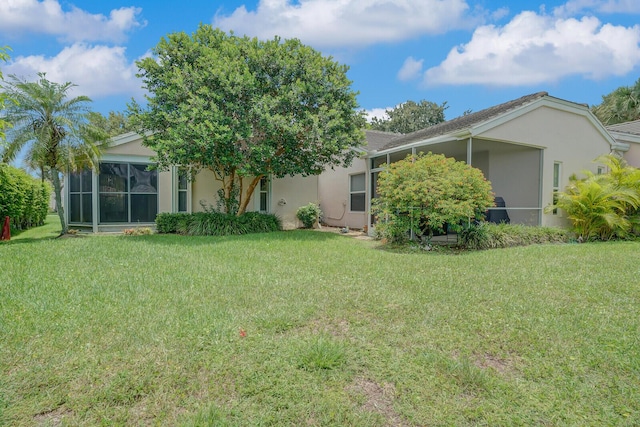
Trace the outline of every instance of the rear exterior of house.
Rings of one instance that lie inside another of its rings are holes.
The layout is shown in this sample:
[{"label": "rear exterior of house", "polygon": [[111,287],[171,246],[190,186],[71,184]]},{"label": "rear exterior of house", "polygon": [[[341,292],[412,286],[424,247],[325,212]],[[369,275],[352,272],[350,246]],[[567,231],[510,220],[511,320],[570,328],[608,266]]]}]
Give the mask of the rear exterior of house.
[{"label": "rear exterior of house", "polygon": [[[566,187],[570,176],[586,169],[598,173],[602,167],[593,162],[597,157],[613,152],[625,156],[632,165],[640,164],[640,122],[637,135],[628,129],[609,130],[623,140],[615,140],[592,114],[587,106],[552,97],[541,91],[406,135],[366,130],[367,146],[361,148],[351,166],[328,169],[319,176],[264,179],[256,189],[249,204],[249,210],[277,214],[282,220],[285,228],[295,228],[301,225],[295,215],[298,208],[311,202],[320,204],[327,225],[373,230],[376,220],[370,213],[371,202],[376,196],[377,177],[387,164],[403,159],[409,154],[433,152],[465,162],[480,169],[492,184],[494,194],[505,206],[491,209],[501,218],[509,217],[510,223],[551,226],[564,226],[568,222],[561,211],[545,212],[545,208],[553,203],[554,195]],[[216,205],[220,185],[210,171],[201,171],[193,181],[187,181],[177,167],[162,172],[147,170],[155,153],[142,145],[142,138],[133,132],[115,138],[102,159],[99,173],[90,171],[66,176],[65,186],[65,204],[68,222],[71,227],[90,229],[94,231],[117,231],[134,226],[153,226],[156,214],[162,212],[197,212]]]},{"label": "rear exterior of house", "polygon": [[[155,152],[142,145],[142,137],[134,133],[128,133],[114,138],[101,159],[98,173],[88,170],[78,173],[72,173],[65,176],[64,195],[65,211],[69,227],[100,232],[115,232],[132,227],[155,226],[155,216],[162,212],[196,212],[215,207],[218,200],[217,192],[221,187],[211,171],[204,170],[197,174],[194,180],[188,181],[176,166],[167,171],[148,170]],[[295,177],[277,179],[263,179],[255,190],[247,210],[276,214],[282,220],[284,229],[297,228],[300,224],[295,215],[297,208],[311,202],[318,203],[318,177]]]},{"label": "rear exterior of house", "polygon": [[[532,225],[563,226],[568,223],[561,210],[545,213],[544,208],[553,203],[554,195],[565,188],[571,175],[586,169],[598,173],[598,166],[593,161],[600,156],[620,148],[586,106],[552,97],[543,91],[522,97],[481,111],[464,116],[406,135],[389,135],[386,143],[365,147],[366,153],[351,168],[325,172],[320,178],[322,207],[325,211],[325,221],[335,221],[335,225],[373,229],[376,219],[369,214],[372,199],[376,197],[376,184],[378,175],[387,164],[403,159],[410,154],[433,152],[465,162],[481,170],[492,185],[495,196],[504,202],[505,208],[496,207],[491,210],[501,212],[500,218],[508,217],[511,223]],[[354,176],[362,176],[364,180],[365,213],[361,215],[353,216]],[[341,206],[351,207],[342,218]],[[366,139],[371,140],[369,132]]]}]

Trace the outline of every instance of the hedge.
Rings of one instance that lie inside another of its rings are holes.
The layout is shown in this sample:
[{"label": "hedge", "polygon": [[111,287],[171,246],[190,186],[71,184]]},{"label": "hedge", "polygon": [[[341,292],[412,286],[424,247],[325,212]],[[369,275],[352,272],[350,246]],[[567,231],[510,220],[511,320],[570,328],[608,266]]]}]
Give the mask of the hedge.
[{"label": "hedge", "polygon": [[158,233],[174,233],[186,235],[213,236],[234,235],[278,231],[282,229],[281,220],[276,216],[272,214],[266,214],[255,212],[247,212],[239,216],[228,214],[213,212],[200,212],[191,214],[183,213],[161,213],[156,216],[156,226]]},{"label": "hedge", "polygon": [[49,210],[49,203],[51,191],[51,187],[49,183],[40,180],[28,174],[23,170],[8,165],[4,163],[0,163],[0,218],[2,222],[7,215],[11,218],[11,227],[13,231],[21,230],[25,230],[32,227],[43,225]]}]

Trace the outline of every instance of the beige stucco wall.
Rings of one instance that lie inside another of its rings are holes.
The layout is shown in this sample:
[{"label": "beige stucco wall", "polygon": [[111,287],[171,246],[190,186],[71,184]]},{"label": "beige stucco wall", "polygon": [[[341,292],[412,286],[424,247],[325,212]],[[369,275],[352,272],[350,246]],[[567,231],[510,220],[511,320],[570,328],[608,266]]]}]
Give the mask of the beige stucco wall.
[{"label": "beige stucco wall", "polygon": [[[270,189],[269,212],[274,214],[281,218],[284,229],[299,228],[301,224],[296,217],[297,208],[312,202],[319,203],[318,188],[318,176],[309,177],[295,176],[272,180]],[[215,180],[214,174],[210,171],[204,170],[199,173],[191,184],[191,208],[193,212],[203,211],[202,205],[215,207],[218,199],[217,192],[221,187],[221,183]],[[255,211],[259,209],[257,193],[259,188],[255,189],[247,207],[247,211]],[[249,180],[245,179],[245,186],[249,185]]]},{"label": "beige stucco wall", "polygon": [[[556,161],[561,162],[562,166],[561,181],[561,189],[567,185],[569,176],[574,173],[578,174],[583,170],[587,169],[596,172],[598,166],[592,161],[603,154],[608,154],[611,148],[607,139],[586,116],[545,106],[543,106],[494,128],[482,134],[483,138],[512,141],[524,144],[543,147],[542,187],[542,207],[551,204],[553,192],[553,166]],[[554,226],[567,224],[566,218],[560,215],[542,214],[542,225]],[[522,185],[517,182],[513,185]]]},{"label": "beige stucco wall", "polygon": [[[319,181],[318,185],[319,197],[324,216],[324,223],[331,226],[348,227],[356,229],[362,229],[367,223],[367,212],[354,212],[350,211],[350,175],[366,172],[366,159],[356,158],[350,167],[337,167],[333,170],[329,168],[324,173],[319,176]],[[370,176],[365,176],[366,201],[368,198],[370,185],[369,182]]]},{"label": "beige stucco wall", "polygon": [[154,151],[142,145],[142,138],[141,138],[129,142],[107,148],[104,154],[110,154],[132,156],[141,156],[150,157],[156,154]]},{"label": "beige stucco wall", "polygon": [[624,141],[629,145],[629,150],[624,154],[624,158],[628,164],[637,168],[640,168],[640,143],[636,143]]},{"label": "beige stucco wall", "polygon": [[293,177],[286,177],[272,180],[271,187],[270,212],[276,214],[282,221],[283,229],[293,229],[302,226],[301,222],[297,219],[296,214],[298,208],[307,204],[320,202],[318,191],[318,176],[310,176],[308,177],[297,176]]}]

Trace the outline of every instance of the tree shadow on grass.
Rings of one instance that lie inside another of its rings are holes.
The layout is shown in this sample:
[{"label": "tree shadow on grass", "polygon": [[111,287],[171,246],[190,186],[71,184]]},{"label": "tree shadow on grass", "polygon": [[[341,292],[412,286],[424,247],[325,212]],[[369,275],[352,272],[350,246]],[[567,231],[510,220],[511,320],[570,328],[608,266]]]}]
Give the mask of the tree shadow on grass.
[{"label": "tree shadow on grass", "polygon": [[306,241],[311,242],[315,241],[320,242],[344,238],[345,237],[332,233],[327,233],[317,232],[313,230],[290,230],[283,231],[260,233],[251,233],[240,235],[216,236],[191,236],[172,234],[159,234],[139,236],[118,236],[118,238],[131,238],[143,240],[151,244],[188,246],[209,245],[218,243],[235,242],[284,242],[289,241],[294,242]]}]

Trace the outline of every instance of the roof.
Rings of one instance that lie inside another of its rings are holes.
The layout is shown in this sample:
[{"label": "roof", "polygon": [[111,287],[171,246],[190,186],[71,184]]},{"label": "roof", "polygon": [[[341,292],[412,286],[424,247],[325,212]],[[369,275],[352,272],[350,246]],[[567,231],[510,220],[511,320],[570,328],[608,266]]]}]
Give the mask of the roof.
[{"label": "roof", "polygon": [[456,132],[472,128],[474,126],[495,118],[515,109],[533,102],[544,97],[548,96],[548,92],[537,92],[476,112],[458,117],[454,119],[440,123],[430,127],[404,135],[398,136],[379,149],[385,150],[440,136],[447,135]]},{"label": "roof", "polygon": [[640,135],[640,120],[636,120],[634,121],[626,122],[613,125],[606,126],[606,129],[613,132],[624,133],[632,135]]},{"label": "roof", "polygon": [[373,130],[365,130],[365,134],[367,143],[366,149],[370,151],[376,151],[380,149],[394,139],[402,134]]}]

